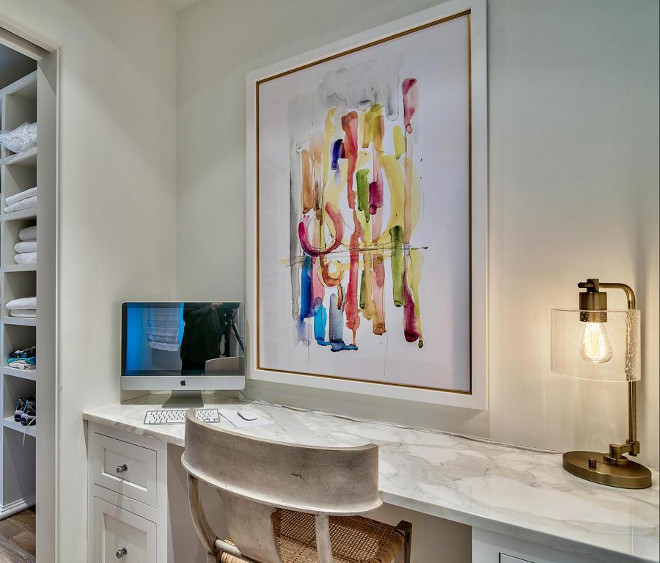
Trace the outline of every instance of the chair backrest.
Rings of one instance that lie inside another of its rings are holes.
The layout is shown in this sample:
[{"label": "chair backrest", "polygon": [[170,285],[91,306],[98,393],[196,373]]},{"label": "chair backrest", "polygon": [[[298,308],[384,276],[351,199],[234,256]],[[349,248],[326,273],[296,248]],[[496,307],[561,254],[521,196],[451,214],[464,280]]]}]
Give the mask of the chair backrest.
[{"label": "chair backrest", "polygon": [[356,447],[329,448],[298,445],[260,439],[225,430],[199,421],[192,410],[186,414],[186,445],[182,463],[191,476],[218,489],[223,499],[226,520],[232,539],[242,553],[258,561],[277,561],[271,517],[276,507],[319,515],[355,515],[373,511],[382,504],[378,492],[378,447],[374,444]]}]

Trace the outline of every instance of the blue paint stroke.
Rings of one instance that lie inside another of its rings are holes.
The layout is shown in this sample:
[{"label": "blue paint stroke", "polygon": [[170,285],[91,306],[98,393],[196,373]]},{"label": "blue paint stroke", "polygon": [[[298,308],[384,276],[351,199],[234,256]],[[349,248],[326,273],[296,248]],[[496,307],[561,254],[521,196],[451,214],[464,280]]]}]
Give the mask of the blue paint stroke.
[{"label": "blue paint stroke", "polygon": [[338,309],[337,304],[337,298],[335,294],[330,296],[329,319],[329,338],[332,352],[336,352],[346,350],[358,350],[357,346],[353,345],[347,345],[344,341],[343,337],[344,315],[343,307]]},{"label": "blue paint stroke", "polygon": [[341,156],[342,150],[342,145],[343,141],[340,139],[334,142],[332,150],[332,155],[331,170],[338,170],[338,161]]},{"label": "blue paint stroke", "polygon": [[317,344],[324,346],[329,346],[331,343],[325,340],[326,329],[327,319],[327,312],[324,306],[321,304],[316,310],[314,317],[314,333]]},{"label": "blue paint stroke", "polygon": [[313,317],[312,302],[312,260],[310,256],[304,256],[303,263],[301,270],[301,287],[300,310],[298,322],[298,337],[301,342],[308,342],[304,319]]}]

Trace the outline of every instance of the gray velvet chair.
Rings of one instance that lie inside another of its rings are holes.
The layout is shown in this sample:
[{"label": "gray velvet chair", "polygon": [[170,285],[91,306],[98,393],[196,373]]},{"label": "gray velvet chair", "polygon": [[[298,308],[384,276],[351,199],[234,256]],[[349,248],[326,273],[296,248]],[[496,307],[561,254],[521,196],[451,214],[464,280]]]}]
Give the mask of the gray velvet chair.
[{"label": "gray velvet chair", "polygon": [[[207,562],[237,563],[241,562],[274,563],[373,563],[410,562],[411,524],[402,521],[395,527],[360,516],[376,509],[382,504],[378,494],[378,448],[375,444],[345,448],[326,448],[288,444],[249,437],[198,421],[192,409],[186,416],[186,446],[182,462],[188,474],[189,501],[193,522],[207,554]],[[214,533],[205,516],[199,495],[199,481],[207,483],[218,491],[222,499],[230,537],[222,540]]]}]

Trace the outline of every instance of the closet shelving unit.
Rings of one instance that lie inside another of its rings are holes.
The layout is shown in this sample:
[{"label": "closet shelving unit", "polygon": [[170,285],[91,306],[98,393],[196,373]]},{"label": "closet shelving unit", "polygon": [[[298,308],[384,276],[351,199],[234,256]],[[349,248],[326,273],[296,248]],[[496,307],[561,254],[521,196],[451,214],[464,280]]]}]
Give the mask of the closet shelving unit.
[{"label": "closet shelving unit", "polygon": [[[6,361],[11,351],[36,344],[38,319],[30,319],[10,317],[5,305],[14,298],[36,296],[38,264],[16,264],[14,260],[14,246],[19,240],[20,229],[37,224],[37,208],[23,210],[13,213],[4,213],[5,198],[37,185],[37,147],[21,153],[15,154],[3,148],[0,154],[0,278],[1,301],[0,324],[0,377],[2,381],[0,388],[0,403],[3,409],[0,442],[2,461],[0,465],[0,519],[35,504],[35,462],[38,425],[26,427],[14,420],[15,405],[19,397],[36,396],[36,388],[39,370],[22,370],[9,367]],[[10,130],[27,122],[32,123],[37,121],[37,71],[0,90],[1,126],[2,130]]]}]

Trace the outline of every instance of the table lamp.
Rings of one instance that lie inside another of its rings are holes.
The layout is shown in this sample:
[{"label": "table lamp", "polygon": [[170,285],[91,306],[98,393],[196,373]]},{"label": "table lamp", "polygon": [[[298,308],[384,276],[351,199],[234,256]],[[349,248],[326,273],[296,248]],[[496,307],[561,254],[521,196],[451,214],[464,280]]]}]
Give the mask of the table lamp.
[{"label": "table lamp", "polygon": [[[589,279],[578,284],[579,288],[585,290],[579,293],[579,310],[553,309],[551,321],[551,371],[555,373],[583,379],[626,382],[628,389],[628,438],[624,444],[610,443],[608,453],[584,451],[571,451],[563,454],[563,468],[579,478],[614,487],[638,489],[650,487],[652,483],[650,470],[625,456],[636,456],[640,451],[640,443],[637,439],[636,402],[637,385],[641,372],[640,325],[640,311],[636,309],[636,300],[633,290],[627,285],[620,283],[603,283],[596,279]],[[628,304],[628,310],[607,310],[607,293],[602,289],[617,289],[625,292]]]}]

